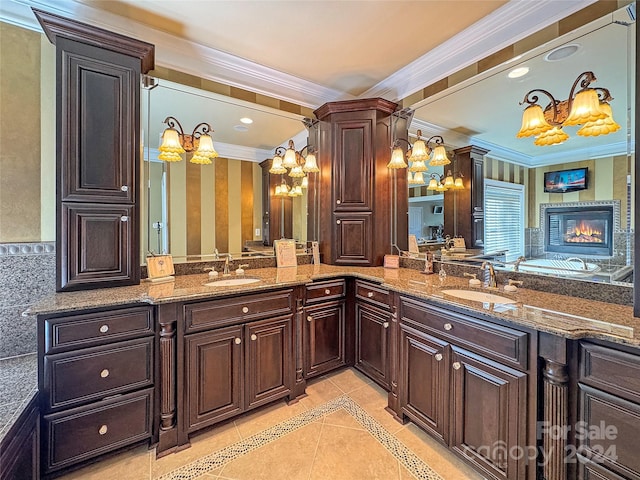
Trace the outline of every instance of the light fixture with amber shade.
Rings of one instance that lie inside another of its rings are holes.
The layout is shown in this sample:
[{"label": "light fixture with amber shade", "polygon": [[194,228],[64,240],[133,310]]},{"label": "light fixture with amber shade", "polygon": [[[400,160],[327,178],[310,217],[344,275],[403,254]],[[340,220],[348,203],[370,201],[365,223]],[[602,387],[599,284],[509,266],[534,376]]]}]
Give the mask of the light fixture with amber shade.
[{"label": "light fixture with amber shade", "polygon": [[[281,146],[276,148],[269,172],[270,174],[279,175],[283,175],[280,185],[275,186],[274,196],[287,197],[303,196],[303,189],[308,188],[308,173],[318,173],[320,170],[317,164],[316,151],[313,146],[307,145],[299,151],[295,151],[295,145],[293,141],[289,139],[287,149]],[[290,188],[283,176],[288,174],[295,181]],[[306,149],[306,156],[304,153]]]},{"label": "light fixture with amber shade", "polygon": [[[616,131],[621,128],[613,119],[610,103],[613,99],[608,89],[600,87],[590,87],[591,83],[597,80],[593,72],[587,71],[579,75],[574,82],[567,100],[557,101],[549,91],[541,89],[533,89],[526,94],[520,105],[529,104],[523,113],[521,130],[515,135],[519,138],[535,136],[534,145],[545,146],[561,144],[570,137],[562,127],[583,125],[576,133],[581,136],[590,136],[605,135]],[[541,93],[549,97],[550,102],[544,109],[537,103],[539,99],[535,92]],[[575,92],[579,84],[580,90]]]},{"label": "light fixture with amber shade", "polygon": [[182,154],[187,153],[193,153],[190,162],[197,164],[211,164],[213,158],[218,157],[218,153],[214,149],[212,137],[208,134],[214,131],[209,124],[204,122],[197,125],[191,134],[185,134],[182,125],[175,117],[169,116],[163,121],[168,127],[163,131],[161,144],[159,148],[160,153],[157,157],[161,160],[169,162],[177,162],[182,160]]},{"label": "light fixture with amber shade", "polygon": [[464,190],[463,175],[460,173],[453,174],[451,170],[448,170],[447,175],[434,173],[431,174],[427,190],[442,192],[449,190]]},{"label": "light fixture with amber shade", "polygon": [[[408,168],[409,172],[415,173],[429,171],[426,162],[429,161],[429,166],[442,166],[451,163],[447,155],[444,145],[444,141],[442,137],[438,135],[434,135],[427,140],[422,140],[422,131],[417,129],[417,139],[412,146],[406,139],[399,138],[393,141],[391,158],[386,168],[393,169]],[[402,151],[401,142],[407,143],[408,147],[406,154]],[[409,162],[405,164],[405,155]],[[435,145],[432,149],[431,142]]]}]

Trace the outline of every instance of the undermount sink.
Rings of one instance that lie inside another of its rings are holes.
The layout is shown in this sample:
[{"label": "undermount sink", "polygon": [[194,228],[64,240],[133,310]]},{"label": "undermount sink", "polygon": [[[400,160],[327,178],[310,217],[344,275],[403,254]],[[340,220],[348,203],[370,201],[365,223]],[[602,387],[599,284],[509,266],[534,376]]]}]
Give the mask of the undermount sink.
[{"label": "undermount sink", "polygon": [[224,278],[206,283],[205,282],[205,286],[221,287],[226,286],[238,286],[256,283],[262,280],[258,278],[246,277],[236,277],[234,278]]},{"label": "undermount sink", "polygon": [[486,303],[491,303],[510,304],[517,303],[516,300],[510,299],[510,298],[485,292],[462,290],[441,290],[443,294],[463,299],[468,300]]}]

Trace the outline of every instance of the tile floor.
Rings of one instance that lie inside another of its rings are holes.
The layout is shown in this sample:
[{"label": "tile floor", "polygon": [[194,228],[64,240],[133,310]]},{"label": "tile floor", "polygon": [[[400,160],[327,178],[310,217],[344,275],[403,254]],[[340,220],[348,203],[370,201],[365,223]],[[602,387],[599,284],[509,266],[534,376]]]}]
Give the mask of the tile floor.
[{"label": "tile floor", "polygon": [[62,477],[63,480],[102,480],[106,479],[129,480],[269,480],[273,479],[300,480],[406,480],[415,478],[433,480],[479,480],[483,478],[411,423],[400,425],[384,409],[387,402],[387,393],[354,369],[344,369],[312,381],[307,386],[307,396],[289,407],[283,400],[191,437],[192,448],[157,459],[155,453],[142,446]]}]

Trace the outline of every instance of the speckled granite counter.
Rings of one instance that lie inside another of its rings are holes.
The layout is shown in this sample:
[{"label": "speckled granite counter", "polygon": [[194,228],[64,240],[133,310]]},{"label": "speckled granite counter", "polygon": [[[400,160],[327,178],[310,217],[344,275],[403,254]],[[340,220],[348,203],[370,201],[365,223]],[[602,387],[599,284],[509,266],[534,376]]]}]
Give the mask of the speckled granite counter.
[{"label": "speckled granite counter", "polygon": [[353,267],[302,265],[292,269],[261,268],[247,271],[247,275],[261,279],[259,283],[232,287],[204,286],[209,278],[204,274],[177,276],[175,282],[156,284],[144,283],[138,286],[113,288],[79,292],[59,293],[44,300],[30,309],[28,314],[40,314],[139,303],[157,304],[205,299],[304,284],[314,280],[343,276],[349,276],[381,282],[391,290],[416,296],[440,305],[468,312],[491,316],[505,321],[570,338],[595,338],[640,346],[640,319],[633,317],[633,307],[595,301],[521,288],[515,294],[495,292],[516,300],[515,304],[494,304],[463,300],[443,294],[442,290],[453,288],[468,288],[467,279],[449,275],[443,280],[437,275],[426,276],[415,270],[402,268],[395,270],[378,267]]},{"label": "speckled granite counter", "polygon": [[11,427],[36,393],[37,389],[37,357],[35,353],[0,360],[0,442],[3,439]]}]

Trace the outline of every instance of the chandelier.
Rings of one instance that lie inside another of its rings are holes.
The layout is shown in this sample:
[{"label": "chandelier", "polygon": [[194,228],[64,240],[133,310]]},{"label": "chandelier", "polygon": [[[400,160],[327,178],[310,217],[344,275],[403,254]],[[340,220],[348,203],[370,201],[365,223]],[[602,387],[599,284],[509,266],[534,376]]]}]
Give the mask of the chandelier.
[{"label": "chandelier", "polygon": [[211,164],[213,158],[218,157],[218,153],[214,150],[212,138],[208,133],[214,131],[209,124],[204,122],[197,125],[191,134],[185,134],[181,124],[175,117],[169,116],[163,121],[169,126],[164,131],[162,135],[162,141],[159,149],[160,153],[157,157],[161,160],[169,162],[177,162],[182,160],[182,154],[194,152],[189,162],[197,164]]},{"label": "chandelier", "polygon": [[[567,100],[558,101],[547,90],[539,89],[533,89],[526,94],[520,105],[529,104],[523,113],[521,130],[517,133],[517,138],[535,136],[534,144],[539,146],[556,145],[564,142],[570,137],[562,128],[566,126],[583,126],[575,132],[581,136],[592,136],[605,135],[619,130],[620,126],[612,119],[612,110],[609,102],[613,100],[608,89],[599,87],[589,88],[590,84],[597,80],[593,72],[587,71],[579,75],[574,82]],[[549,97],[550,103],[543,109],[537,103],[539,99],[535,92],[539,92]],[[581,89],[576,93],[578,82]]]},{"label": "chandelier", "polygon": [[[425,141],[421,139],[422,134],[421,130],[417,130],[417,139],[412,146],[407,140],[400,138],[395,140],[392,146],[392,156],[386,168],[395,169],[408,168],[407,180],[410,185],[419,185],[425,183],[423,173],[429,170],[425,162],[429,160],[429,166],[443,166],[451,163],[447,155],[444,145],[444,141],[442,137],[438,135],[433,136]],[[406,154],[402,150],[400,142],[405,142],[409,148]],[[405,163],[405,155],[408,160],[409,164]],[[430,145],[433,140],[434,146]]]},{"label": "chandelier", "polygon": [[450,169],[446,176],[435,173],[430,174],[430,180],[426,190],[441,192],[444,192],[450,189],[455,190],[464,190],[463,180],[463,176],[460,172],[455,174],[455,178]]},{"label": "chandelier", "polygon": [[[301,196],[303,193],[302,189],[308,188],[308,173],[316,173],[320,171],[318,167],[314,147],[307,145],[299,151],[296,151],[293,140],[289,140],[287,148],[281,147],[276,147],[269,174],[283,175],[280,185],[276,185],[274,195],[281,197],[292,197]],[[292,184],[290,187],[285,178],[285,174],[292,178]],[[306,155],[302,154],[306,149]]]}]

